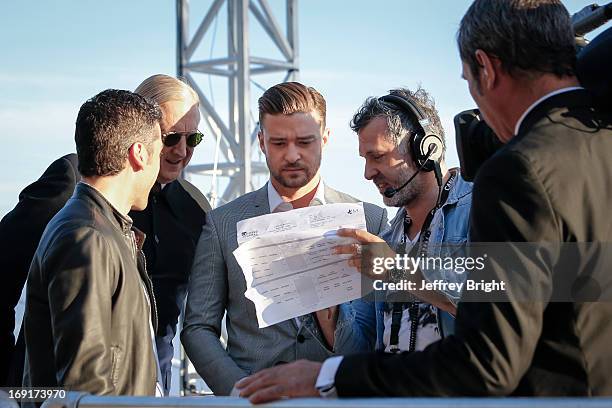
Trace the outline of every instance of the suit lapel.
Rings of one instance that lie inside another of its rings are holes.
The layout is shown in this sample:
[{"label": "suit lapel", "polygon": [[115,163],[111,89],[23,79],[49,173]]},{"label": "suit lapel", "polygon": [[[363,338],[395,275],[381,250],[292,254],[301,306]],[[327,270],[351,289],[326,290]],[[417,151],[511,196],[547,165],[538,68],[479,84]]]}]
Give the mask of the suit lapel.
[{"label": "suit lapel", "polygon": [[158,194],[162,195],[167,202],[169,207],[177,219],[183,214],[185,210],[183,192],[178,186],[178,182],[176,180],[165,186]]},{"label": "suit lapel", "polygon": [[236,215],[236,222],[247,219],[271,213],[270,212],[269,205],[267,190],[267,185],[263,185],[265,186],[261,188],[252,193],[250,203],[243,204]]},{"label": "suit lapel", "polygon": [[327,203],[336,203],[341,202],[341,199],[337,191],[327,186],[327,184],[324,184],[324,193],[325,199]]},{"label": "suit lapel", "polygon": [[[361,201],[347,194],[340,192],[329,187],[325,184],[325,198],[327,203],[356,203]],[[377,225],[379,225],[380,221],[373,218],[373,214],[368,207],[371,204],[363,203],[364,207],[364,214],[366,221],[366,230],[377,235],[378,233]]]},{"label": "suit lapel", "polygon": [[254,203],[254,208],[258,208],[258,211],[262,211],[260,215],[269,214],[270,212],[269,201],[267,189],[269,188],[267,182],[263,187],[256,191]]},{"label": "suit lapel", "polygon": [[330,187],[325,184],[325,192],[324,192],[326,203],[356,203],[360,201],[351,196],[338,191]]}]

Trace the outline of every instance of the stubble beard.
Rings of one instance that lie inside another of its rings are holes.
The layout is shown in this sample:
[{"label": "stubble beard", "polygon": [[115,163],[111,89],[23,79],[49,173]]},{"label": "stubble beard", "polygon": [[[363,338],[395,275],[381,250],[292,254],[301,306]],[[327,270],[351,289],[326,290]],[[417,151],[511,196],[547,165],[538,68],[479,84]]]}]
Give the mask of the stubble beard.
[{"label": "stubble beard", "polygon": [[314,166],[310,167],[304,164],[300,164],[293,166],[284,166],[287,168],[303,169],[304,173],[291,177],[286,176],[280,170],[278,171],[273,167],[266,157],[266,160],[271,177],[284,187],[294,189],[303,187],[309,183],[312,180],[320,166],[321,157],[320,154]]},{"label": "stubble beard", "polygon": [[[389,207],[402,207],[409,204],[422,195],[425,190],[423,183],[418,174],[410,183],[390,198],[383,195],[383,203]],[[401,186],[404,183],[414,174],[415,168],[407,166],[403,166],[399,171],[397,179],[397,187]]]}]

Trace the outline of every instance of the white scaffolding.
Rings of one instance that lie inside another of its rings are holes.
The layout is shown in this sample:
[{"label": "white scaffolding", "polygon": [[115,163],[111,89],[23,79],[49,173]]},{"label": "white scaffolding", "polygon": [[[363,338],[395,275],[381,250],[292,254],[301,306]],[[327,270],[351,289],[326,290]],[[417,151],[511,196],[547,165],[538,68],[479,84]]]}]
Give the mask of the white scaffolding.
[{"label": "white scaffolding", "polygon": [[[252,151],[257,149],[257,125],[252,126],[250,119],[254,116],[251,112],[251,85],[253,76],[272,73],[284,73],[284,81],[297,80],[298,68],[297,0],[285,0],[286,28],[284,33],[267,0],[214,0],[193,35],[189,36],[189,0],[177,0],[177,73],[188,81],[200,96],[202,118],[216,139],[217,147],[213,163],[193,163],[185,169],[186,177],[194,175],[204,175],[213,177],[213,186],[210,199],[215,207],[216,198],[214,178],[219,177],[227,178],[228,182],[220,199],[221,204],[255,189],[252,176],[268,173],[265,163],[252,159]],[[194,56],[216,20],[223,6],[227,7],[227,56],[196,60]],[[218,108],[211,103],[211,99],[198,84],[192,73],[200,73],[227,79],[227,119],[223,120]],[[249,44],[249,16],[253,16],[280,52],[282,59],[277,59],[251,55]]]}]

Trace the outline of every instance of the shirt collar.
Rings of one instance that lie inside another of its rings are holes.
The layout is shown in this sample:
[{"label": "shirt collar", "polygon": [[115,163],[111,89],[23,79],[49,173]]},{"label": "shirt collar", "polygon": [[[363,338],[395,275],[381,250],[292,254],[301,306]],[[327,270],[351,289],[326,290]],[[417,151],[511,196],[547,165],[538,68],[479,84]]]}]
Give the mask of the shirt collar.
[{"label": "shirt collar", "polygon": [[567,87],[556,90],[549,93],[543,96],[530,105],[523,113],[520,117],[515,126],[514,133],[515,136],[518,135],[519,130],[522,123],[526,116],[539,104],[545,100],[555,95],[566,92],[583,89],[585,88],[578,86],[573,87]]},{"label": "shirt collar", "polygon": [[449,171],[456,171],[456,178],[457,178],[453,184],[452,188],[446,201],[443,205],[443,207],[447,205],[452,205],[468,194],[472,192],[472,183],[465,181],[461,175],[459,168],[454,168]]},{"label": "shirt collar", "polygon": [[[273,213],[273,212],[286,211],[293,209],[293,207],[290,202],[285,202],[274,187],[271,181],[268,181],[267,186],[268,197],[269,203],[270,212]],[[315,194],[311,203],[311,204],[316,201],[320,202],[322,205],[326,204],[324,193],[325,189],[323,181],[321,177]]]},{"label": "shirt collar", "polygon": [[[453,168],[448,171],[457,171],[456,175],[457,179],[454,182],[448,197],[445,203],[443,203],[442,208],[456,204],[460,199],[471,193],[472,193],[473,183],[465,181],[461,175],[459,168]],[[406,215],[406,211],[404,207],[400,207],[393,218],[390,222],[391,230],[401,230],[403,235],[403,222]],[[435,218],[432,223],[432,225],[435,221]]]}]

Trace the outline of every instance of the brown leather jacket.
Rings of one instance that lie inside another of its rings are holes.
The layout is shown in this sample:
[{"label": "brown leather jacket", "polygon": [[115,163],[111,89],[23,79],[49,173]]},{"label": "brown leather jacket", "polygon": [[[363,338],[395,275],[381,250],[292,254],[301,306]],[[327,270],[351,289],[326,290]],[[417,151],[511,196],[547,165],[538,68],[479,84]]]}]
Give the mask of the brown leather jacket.
[{"label": "brown leather jacket", "polygon": [[156,325],[156,309],[150,280],[146,272],[144,257],[133,236],[131,220],[117,212],[96,190],[81,182],[66,205],[48,224],[32,262],[28,276],[26,308],[24,322],[26,345],[26,359],[24,373],[24,387],[58,386],[103,395],[155,395],[157,364],[152,344],[150,324]]}]

